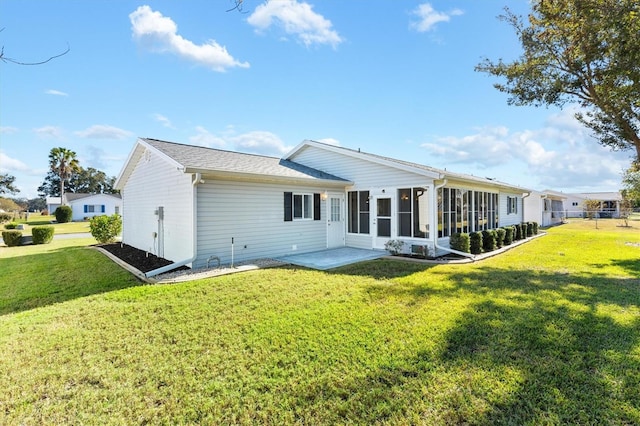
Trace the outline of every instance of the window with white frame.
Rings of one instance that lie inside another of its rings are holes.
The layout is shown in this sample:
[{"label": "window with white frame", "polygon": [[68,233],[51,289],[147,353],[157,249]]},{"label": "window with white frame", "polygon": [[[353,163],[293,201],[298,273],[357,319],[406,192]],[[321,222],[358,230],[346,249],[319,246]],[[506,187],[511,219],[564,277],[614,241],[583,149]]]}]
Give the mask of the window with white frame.
[{"label": "window with white frame", "polygon": [[293,194],[293,220],[312,219],[313,215],[313,194]]},{"label": "window with white frame", "polygon": [[370,195],[369,191],[350,191],[348,194],[348,233],[370,234],[370,201],[369,199]]}]

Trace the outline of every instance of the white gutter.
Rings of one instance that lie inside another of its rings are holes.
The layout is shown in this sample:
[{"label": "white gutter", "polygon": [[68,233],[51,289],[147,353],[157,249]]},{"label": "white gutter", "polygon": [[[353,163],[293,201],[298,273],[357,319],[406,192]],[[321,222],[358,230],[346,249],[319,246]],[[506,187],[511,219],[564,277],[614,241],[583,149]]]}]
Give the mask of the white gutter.
[{"label": "white gutter", "polygon": [[145,277],[148,278],[170,271],[193,262],[197,257],[197,219],[196,221],[197,213],[197,184],[204,183],[201,173],[195,173],[192,178],[193,196],[192,232],[193,240],[193,256],[188,259],[170,264],[145,273]]},{"label": "white gutter", "polygon": [[[433,238],[435,248],[451,253],[455,254],[475,260],[475,255],[468,253],[452,249],[449,247],[445,247],[438,245],[438,238],[437,234],[438,224],[437,213],[435,218],[434,235],[434,240]],[[442,184],[438,185],[434,187],[433,196],[432,195],[433,206],[437,206],[437,190],[443,187],[447,184],[448,180],[445,178]]]}]

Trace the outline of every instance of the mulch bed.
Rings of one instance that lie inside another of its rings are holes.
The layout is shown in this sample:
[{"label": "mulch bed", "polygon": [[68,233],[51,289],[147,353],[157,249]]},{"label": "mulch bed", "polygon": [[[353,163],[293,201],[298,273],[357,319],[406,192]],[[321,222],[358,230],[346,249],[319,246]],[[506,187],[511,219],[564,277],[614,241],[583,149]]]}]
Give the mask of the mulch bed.
[{"label": "mulch bed", "polygon": [[[99,246],[103,249],[109,252],[123,261],[144,273],[154,270],[158,268],[172,264],[172,261],[158,257],[154,254],[143,251],[126,244],[116,243]],[[191,269],[185,266],[181,266],[173,271],[186,270]]]}]

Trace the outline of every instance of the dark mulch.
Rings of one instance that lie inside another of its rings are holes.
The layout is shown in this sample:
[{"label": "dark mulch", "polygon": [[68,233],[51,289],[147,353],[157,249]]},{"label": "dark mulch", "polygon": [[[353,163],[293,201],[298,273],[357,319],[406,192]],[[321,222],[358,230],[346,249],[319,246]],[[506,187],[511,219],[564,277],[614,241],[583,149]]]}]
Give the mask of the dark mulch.
[{"label": "dark mulch", "polygon": [[[101,245],[100,247],[104,249],[128,264],[145,273],[164,266],[172,264],[172,261],[158,257],[154,254],[143,251],[126,244],[117,243]],[[190,268],[183,266],[175,269],[174,271],[183,270],[189,270]]]}]

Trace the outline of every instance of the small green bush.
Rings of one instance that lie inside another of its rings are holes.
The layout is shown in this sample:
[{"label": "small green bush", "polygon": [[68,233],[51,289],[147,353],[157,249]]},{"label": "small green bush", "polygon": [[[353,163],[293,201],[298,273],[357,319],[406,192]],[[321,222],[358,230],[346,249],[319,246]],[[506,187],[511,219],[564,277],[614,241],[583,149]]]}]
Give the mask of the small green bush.
[{"label": "small green bush", "polygon": [[483,245],[482,238],[483,240],[482,232],[473,232],[469,234],[470,240],[470,252],[473,254],[481,254]]},{"label": "small green bush", "polygon": [[71,221],[72,219],[73,212],[70,206],[61,206],[57,208],[54,214],[55,214],[56,220],[59,223],[66,223]]},{"label": "small green bush", "polygon": [[7,231],[3,231],[2,233],[2,237],[4,241],[5,244],[9,247],[19,246],[21,245],[22,233],[21,231],[14,230],[11,230]]},{"label": "small green bush", "polygon": [[503,247],[506,233],[506,230],[503,228],[499,228],[495,230],[496,236],[496,244],[497,248],[499,248]]},{"label": "small green bush", "polygon": [[119,235],[122,230],[122,220],[118,213],[110,216],[104,215],[92,217],[89,222],[90,231],[93,237],[100,243],[107,243],[115,241],[115,238]]},{"label": "small green bush", "polygon": [[533,235],[537,235],[539,230],[539,224],[536,222],[532,222],[533,228]]},{"label": "small green bush", "polygon": [[33,244],[47,244],[51,242],[53,238],[55,229],[53,226],[37,226],[32,228],[32,238]]},{"label": "small green bush", "polygon": [[523,236],[521,224],[515,224],[514,226],[513,224],[514,230],[514,241],[520,240],[524,238]]},{"label": "small green bush", "polygon": [[18,224],[19,223],[13,222],[9,222],[4,225],[4,228],[8,230],[13,230],[17,228]]},{"label": "small green bush", "polygon": [[9,221],[12,219],[13,215],[9,213],[4,212],[0,212],[0,223],[4,223]]},{"label": "small green bush", "polygon": [[526,237],[530,237],[533,236],[533,223],[531,222],[525,222],[527,223],[523,223],[523,229],[526,229],[526,233],[524,230],[523,232]]},{"label": "small green bush", "polygon": [[488,252],[492,251],[496,249],[496,235],[494,230],[484,230],[483,232],[482,230],[483,251]]},{"label": "small green bush", "polygon": [[450,238],[450,248],[461,252],[470,253],[470,239],[469,234],[465,233],[453,233]]},{"label": "small green bush", "polygon": [[514,236],[515,230],[513,226],[507,226],[503,228],[505,232],[504,241],[503,245],[511,245],[514,239]]}]

